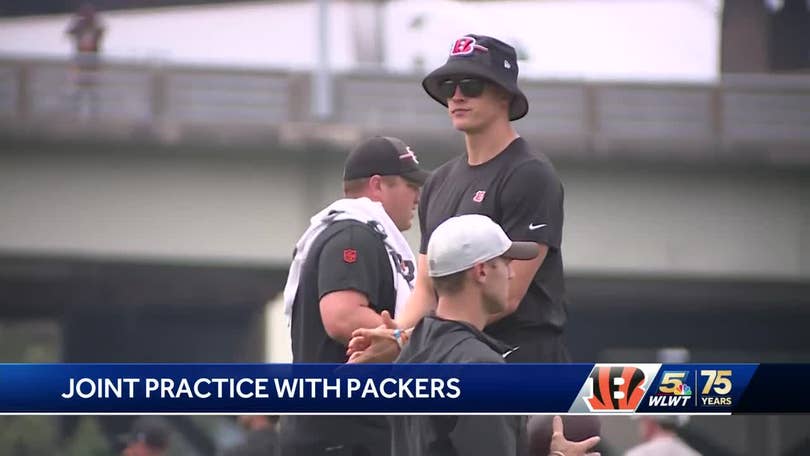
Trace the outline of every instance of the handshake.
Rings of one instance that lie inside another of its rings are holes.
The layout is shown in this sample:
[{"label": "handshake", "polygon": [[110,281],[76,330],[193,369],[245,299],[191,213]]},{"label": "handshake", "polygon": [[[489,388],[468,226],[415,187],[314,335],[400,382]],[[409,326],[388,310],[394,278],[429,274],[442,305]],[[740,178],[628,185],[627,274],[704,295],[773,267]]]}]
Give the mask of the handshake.
[{"label": "handshake", "polygon": [[400,330],[388,311],[383,311],[381,315],[384,323],[376,328],[362,328],[354,330],[347,349],[348,363],[392,363],[399,354],[402,346],[408,338],[413,329]]}]

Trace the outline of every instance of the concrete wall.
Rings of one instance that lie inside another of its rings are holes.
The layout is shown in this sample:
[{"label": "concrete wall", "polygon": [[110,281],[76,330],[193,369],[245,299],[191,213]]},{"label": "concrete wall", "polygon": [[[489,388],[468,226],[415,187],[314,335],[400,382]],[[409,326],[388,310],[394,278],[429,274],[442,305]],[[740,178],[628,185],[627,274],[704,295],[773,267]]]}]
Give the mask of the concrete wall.
[{"label": "concrete wall", "polygon": [[[275,159],[240,156],[139,153],[80,154],[71,149],[30,151],[18,145],[12,153],[0,154],[0,250],[25,253],[126,258],[151,258],[198,262],[258,263],[286,267],[294,243],[313,213],[340,195],[340,154],[325,154],[323,159]],[[662,166],[598,166],[579,163],[558,163],[566,191],[566,217],[564,237],[564,258],[568,272],[797,279],[810,279],[810,172],[769,169],[714,169]],[[416,248],[419,232],[408,233]]]},{"label": "concrete wall", "polygon": [[726,169],[716,170],[689,168],[614,167],[605,169],[562,166],[560,170],[566,189],[565,259],[570,270],[586,270],[696,276],[717,276],[807,279],[810,275],[810,174],[775,170]]}]

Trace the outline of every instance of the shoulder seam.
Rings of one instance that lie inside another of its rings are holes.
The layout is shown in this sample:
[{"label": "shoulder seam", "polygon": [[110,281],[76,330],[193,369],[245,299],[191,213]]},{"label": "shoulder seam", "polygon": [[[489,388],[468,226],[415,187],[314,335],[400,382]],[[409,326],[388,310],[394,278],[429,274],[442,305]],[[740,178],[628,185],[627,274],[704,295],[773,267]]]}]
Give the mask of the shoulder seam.
[{"label": "shoulder seam", "polygon": [[[346,231],[353,230],[357,227],[361,228],[361,232],[365,232],[375,240],[385,249],[385,245],[381,235],[364,223],[356,220],[348,220],[344,221],[339,221],[334,223],[347,222],[345,227],[343,227],[329,234],[327,238],[322,240],[322,246],[324,247],[340,234]],[[348,233],[350,237],[353,234]]]}]

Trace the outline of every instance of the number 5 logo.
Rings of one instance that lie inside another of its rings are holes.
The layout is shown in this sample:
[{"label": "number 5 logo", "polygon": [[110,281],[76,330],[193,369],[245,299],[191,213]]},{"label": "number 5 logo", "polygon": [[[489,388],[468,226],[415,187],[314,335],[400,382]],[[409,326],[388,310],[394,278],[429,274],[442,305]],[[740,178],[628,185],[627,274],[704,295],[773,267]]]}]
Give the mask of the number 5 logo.
[{"label": "number 5 logo", "polygon": [[681,394],[683,389],[683,380],[687,377],[687,372],[683,371],[665,371],[659,385],[659,392],[665,394]]},{"label": "number 5 logo", "polygon": [[732,383],[730,378],[732,374],[732,370],[701,370],[701,376],[707,377],[707,380],[702,391],[703,395],[711,394],[712,389],[715,394],[722,395],[728,394],[731,391]]}]

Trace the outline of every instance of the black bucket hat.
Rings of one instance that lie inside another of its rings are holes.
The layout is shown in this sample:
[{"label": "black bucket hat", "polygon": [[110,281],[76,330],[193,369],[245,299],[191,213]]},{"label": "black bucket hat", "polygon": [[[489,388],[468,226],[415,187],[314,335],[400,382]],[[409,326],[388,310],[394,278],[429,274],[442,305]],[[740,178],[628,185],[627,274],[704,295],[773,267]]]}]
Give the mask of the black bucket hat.
[{"label": "black bucket hat", "polygon": [[442,82],[451,77],[468,76],[474,76],[487,80],[500,86],[508,92],[513,95],[509,111],[510,122],[525,117],[528,111],[528,101],[526,97],[517,85],[518,67],[516,52],[513,47],[497,39],[482,35],[468,34],[454,42],[446,63],[426,76],[422,82],[422,86],[431,97],[442,105],[447,106],[447,101],[440,93],[439,87]]}]

